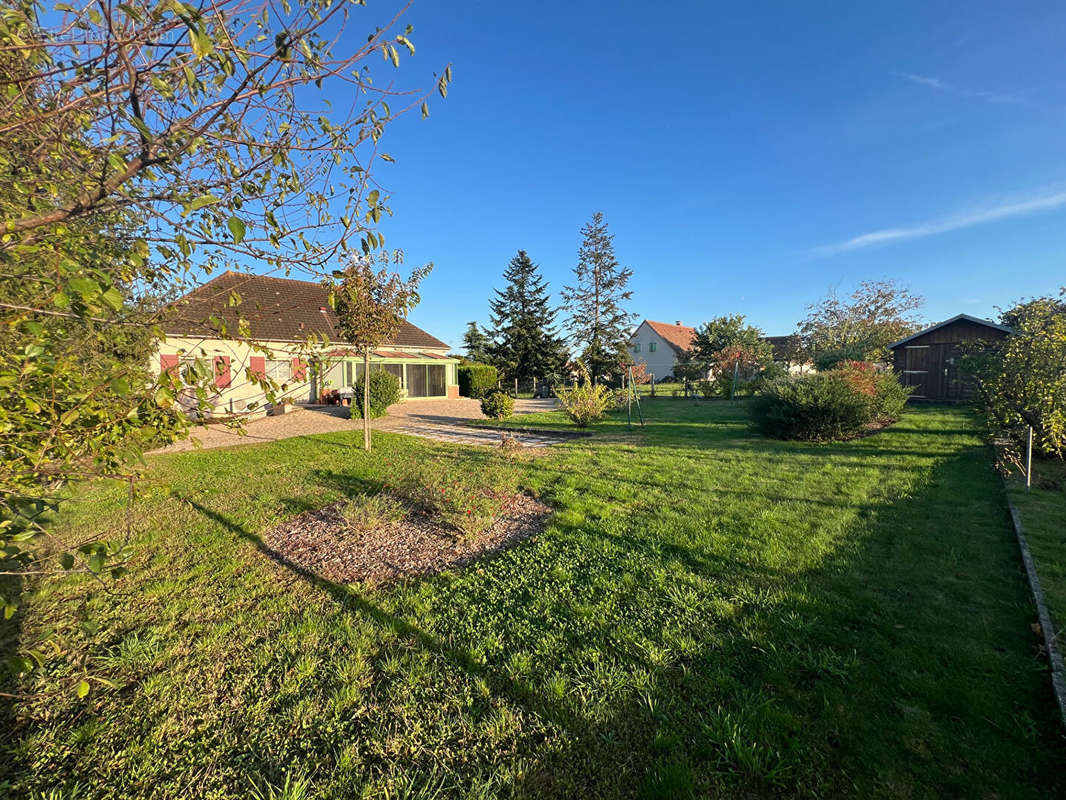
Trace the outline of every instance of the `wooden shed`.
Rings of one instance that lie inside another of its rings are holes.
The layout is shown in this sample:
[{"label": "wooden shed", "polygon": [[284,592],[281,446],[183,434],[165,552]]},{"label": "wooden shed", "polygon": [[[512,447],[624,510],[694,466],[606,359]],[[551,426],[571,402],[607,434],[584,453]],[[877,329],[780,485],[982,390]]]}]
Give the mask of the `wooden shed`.
[{"label": "wooden shed", "polygon": [[1009,328],[987,320],[961,314],[916,333],[889,346],[893,353],[894,370],[899,374],[904,385],[913,387],[912,400],[922,402],[963,402],[973,399],[975,388],[959,371],[959,361],[965,347],[978,342],[992,343],[1003,339],[1010,333]]}]

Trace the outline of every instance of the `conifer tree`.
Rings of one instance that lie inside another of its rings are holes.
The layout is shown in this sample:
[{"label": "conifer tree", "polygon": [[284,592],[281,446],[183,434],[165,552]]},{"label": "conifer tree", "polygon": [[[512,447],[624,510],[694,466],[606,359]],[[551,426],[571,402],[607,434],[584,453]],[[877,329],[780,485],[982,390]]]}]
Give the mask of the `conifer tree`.
[{"label": "conifer tree", "polygon": [[620,265],[614,255],[612,235],[608,233],[607,224],[601,212],[596,212],[589,223],[582,228],[583,239],[575,272],[577,285],[565,287],[563,292],[564,306],[569,312],[568,327],[571,340],[580,353],[594,383],[601,378],[618,372],[620,364],[628,361],[627,342],[633,317],[622,305],[631,298],[632,292],[626,288],[633,273],[631,269]]},{"label": "conifer tree", "polygon": [[504,272],[506,287],[502,290],[495,290],[496,299],[490,300],[492,335],[494,339],[492,363],[509,379],[523,382],[561,372],[566,360],[565,346],[556,329],[555,321],[556,311],[551,308],[548,285],[539,272],[539,268],[524,250],[519,250]]},{"label": "conifer tree", "polygon": [[492,363],[492,342],[490,338],[475,321],[470,321],[463,337],[463,343],[467,358],[472,362],[481,363]]}]

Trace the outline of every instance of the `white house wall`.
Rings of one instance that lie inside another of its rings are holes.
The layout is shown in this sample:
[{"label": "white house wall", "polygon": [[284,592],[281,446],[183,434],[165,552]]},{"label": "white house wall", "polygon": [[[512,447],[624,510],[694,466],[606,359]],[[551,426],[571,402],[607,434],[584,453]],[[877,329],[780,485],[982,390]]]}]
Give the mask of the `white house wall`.
[{"label": "white house wall", "polygon": [[[676,363],[676,351],[672,345],[645,323],[642,323],[631,336],[629,342],[629,353],[636,364],[645,364],[648,372],[658,381],[673,374]],[[640,352],[635,352],[634,345],[640,343]],[[653,353],[649,347],[653,342],[656,347]]]},{"label": "white house wall", "polygon": [[[286,382],[287,390],[278,394],[299,403],[314,403],[319,398],[311,396],[313,388],[316,393],[345,386],[344,363],[335,361],[316,381],[312,388],[312,368],[307,365],[303,381],[291,376],[293,359],[300,357],[307,359],[316,351],[293,343],[273,342],[259,343],[269,349],[269,355],[244,342],[206,338],[169,336],[159,344],[152,362],[153,371],[157,376],[163,371],[163,357],[186,359],[202,358],[210,364],[217,358],[229,358],[229,385],[218,389],[209,399],[217,413],[230,414],[263,413],[266,401],[263,389],[249,376],[253,357],[265,358],[267,362],[276,361],[288,366],[290,376]],[[450,360],[444,363],[447,396],[458,396],[457,362]],[[395,352],[446,354],[446,350],[438,348],[390,346],[384,349]],[[429,363],[424,360],[417,361],[374,357],[374,363]],[[324,355],[343,346],[333,344],[316,350]]]}]

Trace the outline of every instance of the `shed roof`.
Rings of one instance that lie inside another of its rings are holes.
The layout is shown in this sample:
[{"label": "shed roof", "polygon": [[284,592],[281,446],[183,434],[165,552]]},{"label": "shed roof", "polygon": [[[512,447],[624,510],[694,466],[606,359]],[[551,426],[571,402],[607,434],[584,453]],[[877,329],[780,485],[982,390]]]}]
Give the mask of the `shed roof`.
[{"label": "shed roof", "polygon": [[975,317],[965,314],[960,314],[947,320],[937,323],[889,345],[889,349],[894,349],[915,339],[938,329],[959,321],[966,321],[977,324],[986,326],[999,331],[1010,333],[1010,328],[985,319]]},{"label": "shed roof", "polygon": [[[250,338],[255,340],[296,342],[306,340],[309,335],[316,334],[335,342],[342,341],[336,316],[328,301],[328,290],[320,283],[227,271],[190,292],[170,305],[174,313],[163,323],[167,335],[215,337],[219,334],[208,321],[210,316],[222,317],[231,329],[235,330],[238,316],[248,320],[250,327]],[[385,343],[392,346],[426,348],[448,348],[447,344],[404,319],[394,340]],[[239,306],[229,306],[229,296],[235,291],[241,299]]]}]

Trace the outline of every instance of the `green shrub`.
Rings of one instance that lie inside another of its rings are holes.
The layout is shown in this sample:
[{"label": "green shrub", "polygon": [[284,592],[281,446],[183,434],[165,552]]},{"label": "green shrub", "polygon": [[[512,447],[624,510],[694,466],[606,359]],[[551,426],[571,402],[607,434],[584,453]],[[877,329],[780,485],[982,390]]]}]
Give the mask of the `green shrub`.
[{"label": "green shrub", "polygon": [[[698,392],[706,399],[710,399],[721,394],[722,394],[720,376],[713,380],[700,380],[696,382],[695,387]],[[726,394],[728,394],[728,388],[726,388]]]},{"label": "green shrub", "polygon": [[[399,381],[395,376],[388,372],[372,369],[370,373],[370,416],[374,418],[384,416],[389,406],[401,400],[401,391]],[[353,388],[355,393],[351,410],[351,418],[363,418],[364,378],[360,377]]]},{"label": "green shrub", "polygon": [[483,398],[496,389],[499,378],[497,369],[492,365],[472,363],[460,365],[458,369],[458,381],[461,396],[477,399]]},{"label": "green shrub", "polygon": [[513,413],[514,403],[514,399],[508,395],[500,391],[493,391],[481,400],[481,407],[482,413],[491,418],[496,419],[504,419],[508,417]]},{"label": "green shrub", "polygon": [[612,402],[611,391],[604,384],[594,385],[589,381],[571,388],[557,390],[557,394],[568,417],[579,427],[585,427],[603,418],[605,412]]},{"label": "green shrub", "polygon": [[847,438],[862,431],[873,417],[871,398],[858,391],[842,374],[836,371],[777,380],[770,384],[751,406],[751,412],[754,420],[763,433],[777,438],[812,440],[826,440]]},{"label": "green shrub", "polygon": [[885,422],[892,422],[901,418],[903,414],[905,405],[912,388],[903,386],[894,372],[890,371],[885,371],[878,374],[875,380],[876,394],[874,400],[874,415],[876,419]]}]

